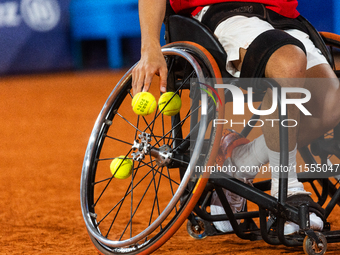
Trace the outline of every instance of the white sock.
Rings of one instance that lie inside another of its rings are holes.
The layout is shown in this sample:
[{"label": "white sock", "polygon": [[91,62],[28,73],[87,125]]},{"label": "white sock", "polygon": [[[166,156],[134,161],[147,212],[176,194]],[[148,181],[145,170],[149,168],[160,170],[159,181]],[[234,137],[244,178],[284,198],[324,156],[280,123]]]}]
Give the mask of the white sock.
[{"label": "white sock", "polygon": [[248,178],[253,179],[258,172],[259,168],[262,164],[266,164],[269,160],[268,155],[268,148],[265,142],[264,135],[262,135],[251,142],[247,144],[243,145],[237,147],[233,150],[231,158],[234,165],[239,169],[247,169],[247,171],[241,171],[237,173],[237,178]]},{"label": "white sock", "polygon": [[[296,165],[296,161],[297,147],[295,147],[295,149],[289,152],[288,165],[289,169],[288,176],[288,195],[300,193],[305,193],[303,184],[297,180]],[[275,197],[279,196],[278,195],[279,179],[280,169],[280,152],[276,152],[269,149],[268,150],[269,163],[272,171],[272,176],[271,195]]]}]

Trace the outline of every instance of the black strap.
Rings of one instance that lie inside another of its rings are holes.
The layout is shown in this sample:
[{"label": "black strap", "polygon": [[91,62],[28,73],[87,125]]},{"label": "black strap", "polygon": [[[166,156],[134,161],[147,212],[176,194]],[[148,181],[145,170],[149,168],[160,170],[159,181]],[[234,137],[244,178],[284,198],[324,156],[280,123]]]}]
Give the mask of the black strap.
[{"label": "black strap", "polygon": [[[301,48],[305,52],[306,52],[305,48],[302,42],[281,30],[273,29],[264,32],[254,39],[254,41],[250,44],[248,48],[245,56],[243,62],[240,74],[241,78],[260,78],[264,77],[265,69],[267,63],[270,57],[276,50],[285,45],[290,44],[295,45]],[[255,88],[261,91],[264,89],[255,87]]]},{"label": "black strap", "polygon": [[216,27],[222,22],[227,19],[233,16],[240,15],[250,17],[257,17],[270,23],[274,28],[283,30],[286,29],[298,29],[305,32],[309,32],[308,31],[304,24],[297,19],[288,18],[281,15],[271,10],[266,8],[265,5],[259,3],[245,2],[226,2],[224,3],[212,4],[204,15],[202,19],[202,23],[209,27],[211,31],[215,31]]},{"label": "black strap", "polygon": [[216,27],[222,22],[227,19],[233,16],[238,15],[248,16],[251,17],[256,16],[262,19],[264,19],[266,15],[266,10],[264,5],[256,3],[240,2],[228,2],[222,3],[214,4],[209,7],[207,11],[204,15],[202,19],[202,23],[206,25],[211,31],[215,31]]}]

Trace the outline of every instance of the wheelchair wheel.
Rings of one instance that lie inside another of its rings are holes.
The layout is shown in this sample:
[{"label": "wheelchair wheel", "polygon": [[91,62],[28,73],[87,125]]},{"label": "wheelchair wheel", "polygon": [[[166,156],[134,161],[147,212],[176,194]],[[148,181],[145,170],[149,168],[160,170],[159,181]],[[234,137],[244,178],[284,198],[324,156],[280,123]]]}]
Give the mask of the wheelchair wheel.
[{"label": "wheelchair wheel", "polygon": [[319,232],[315,232],[316,236],[318,237],[321,242],[318,246],[315,241],[308,236],[306,236],[303,242],[303,249],[306,255],[320,255],[325,254],[325,253],[327,249],[327,241],[325,237]]},{"label": "wheelchair wheel", "polygon": [[[197,171],[196,166],[213,165],[217,152],[222,130],[220,127],[213,127],[211,123],[214,118],[224,118],[224,107],[217,106],[208,97],[205,89],[200,89],[200,84],[205,82],[206,78],[221,77],[218,67],[211,55],[202,46],[189,42],[171,44],[162,49],[168,66],[168,90],[173,91],[180,95],[183,104],[179,113],[172,117],[165,116],[156,109],[156,113],[144,117],[135,115],[132,110],[131,76],[132,68],[127,72],[113,90],[97,119],[88,144],[84,160],[81,181],[81,206],[84,220],[91,240],[99,251],[104,254],[147,254],[157,249],[171,237],[187,218],[201,195],[210,174],[205,171]],[[133,159],[133,170],[131,176],[125,180],[113,178],[110,172],[110,163],[115,157],[122,156]],[[217,91],[224,106],[223,89]],[[151,86],[159,88],[158,83]]]},{"label": "wheelchair wheel", "polygon": [[[331,197],[335,194],[336,190],[340,188],[340,175],[336,173],[336,175],[323,180],[318,179],[316,182],[322,187],[319,191],[314,183],[310,183],[318,198],[321,205],[323,205],[326,201],[327,196],[324,196],[327,194]],[[340,35],[328,32],[319,32],[321,37],[328,49],[330,61],[332,67],[334,72],[339,79],[340,77],[340,71],[335,61],[340,49]],[[333,130],[329,131],[328,133],[324,134],[324,139],[335,139],[339,140],[340,138],[339,125]],[[324,162],[328,164],[327,165],[331,166],[333,162],[338,162],[340,154],[337,155],[328,155],[327,161]],[[340,205],[340,201],[338,201],[337,204]],[[321,150],[317,148],[318,152]]]},{"label": "wheelchair wheel", "polygon": [[190,236],[195,239],[203,239],[207,237],[207,235],[205,231],[205,228],[204,223],[201,218],[197,217],[195,217],[196,222],[197,220],[198,225],[194,226],[189,219],[187,222],[187,231]]}]

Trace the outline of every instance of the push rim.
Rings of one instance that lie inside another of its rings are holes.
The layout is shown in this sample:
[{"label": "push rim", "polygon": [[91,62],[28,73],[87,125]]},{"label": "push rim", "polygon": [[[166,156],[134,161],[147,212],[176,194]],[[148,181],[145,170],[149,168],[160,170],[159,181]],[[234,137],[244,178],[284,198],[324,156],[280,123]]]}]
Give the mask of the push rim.
[{"label": "push rim", "polygon": [[[103,126],[107,120],[111,110],[110,108],[114,100],[122,89],[122,87],[131,77],[131,72],[133,68],[132,67],[121,80],[105,104],[96,122],[95,126],[91,135],[89,144],[85,155],[81,183],[81,205],[84,219],[88,230],[93,237],[99,242],[110,247],[125,247],[129,245],[134,244],[146,237],[159,226],[178,202],[186,187],[194,170],[194,167],[202,147],[203,146],[204,136],[207,124],[206,109],[205,107],[201,107],[200,129],[195,149],[196,149],[192,156],[187,170],[175,194],[166,208],[153,223],[140,233],[128,239],[120,241],[113,241],[104,237],[98,230],[93,221],[95,215],[92,214],[90,208],[87,190],[88,190],[91,162],[94,158],[97,152],[96,147],[98,144],[97,138],[102,130]],[[196,61],[191,55],[181,50],[169,48],[170,49],[163,49],[163,55],[177,55],[185,58],[195,69],[199,82],[205,82],[203,73]],[[201,97],[202,105],[207,104],[207,95],[202,91]]]}]

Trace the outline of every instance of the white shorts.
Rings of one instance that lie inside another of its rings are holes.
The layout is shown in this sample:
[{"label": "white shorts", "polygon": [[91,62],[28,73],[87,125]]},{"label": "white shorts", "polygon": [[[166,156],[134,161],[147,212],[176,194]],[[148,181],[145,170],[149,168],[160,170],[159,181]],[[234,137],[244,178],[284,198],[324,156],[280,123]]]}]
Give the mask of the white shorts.
[{"label": "white shorts", "polygon": [[[239,60],[239,49],[242,48],[247,49],[255,38],[262,33],[268,30],[275,29],[269,23],[256,17],[234,16],[219,24],[214,32],[227,53],[227,59],[226,68],[229,73],[235,77],[240,77],[240,72],[234,66],[231,61]],[[312,42],[307,34],[297,29],[289,29],[284,31],[302,42],[306,48],[307,56],[307,69],[322,63],[328,63],[326,59],[318,48]],[[206,6],[200,14],[202,14],[195,17],[200,21],[207,8]]]}]

